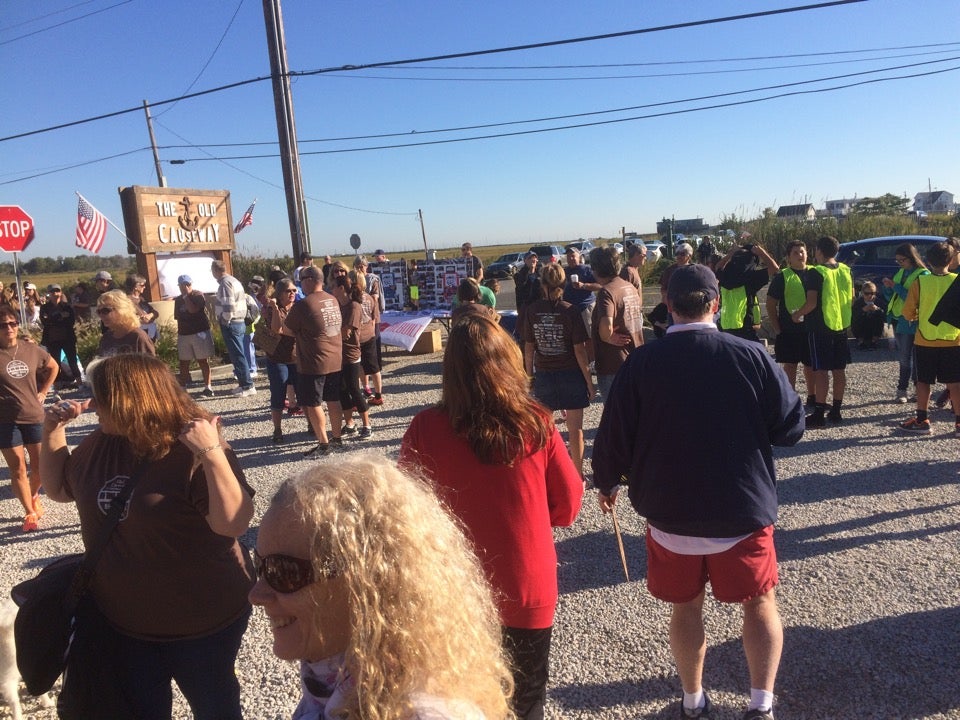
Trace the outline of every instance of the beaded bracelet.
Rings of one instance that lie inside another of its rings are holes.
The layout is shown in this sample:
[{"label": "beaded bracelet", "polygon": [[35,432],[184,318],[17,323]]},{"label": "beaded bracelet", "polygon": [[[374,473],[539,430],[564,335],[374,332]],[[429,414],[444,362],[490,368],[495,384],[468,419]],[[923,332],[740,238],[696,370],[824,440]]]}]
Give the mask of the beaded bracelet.
[{"label": "beaded bracelet", "polygon": [[219,443],[203,448],[199,450],[195,453],[195,458],[200,458],[209,452],[213,450],[222,448],[222,444]]}]

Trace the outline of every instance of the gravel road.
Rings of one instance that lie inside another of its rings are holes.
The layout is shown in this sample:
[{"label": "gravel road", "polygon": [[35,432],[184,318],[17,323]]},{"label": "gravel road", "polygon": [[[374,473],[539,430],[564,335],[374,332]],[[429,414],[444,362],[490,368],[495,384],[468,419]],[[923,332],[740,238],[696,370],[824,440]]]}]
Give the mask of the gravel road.
[{"label": "gravel road", "polygon": [[[775,450],[782,506],[776,534],[781,576],[779,595],[785,628],[785,649],[778,679],[776,712],[778,719],[847,718],[960,718],[960,491],[958,487],[958,447],[950,413],[935,411],[932,437],[903,436],[895,427],[910,408],[891,403],[897,367],[892,351],[854,352],[842,425],[810,431],[795,448]],[[555,627],[548,711],[549,718],[676,718],[679,682],[670,657],[667,636],[668,607],[646,593],[642,522],[624,502],[619,509],[631,580],[624,580],[609,517],[601,516],[591,491],[573,528],[556,530],[561,596]],[[300,456],[310,445],[303,418],[284,419],[288,443],[272,446],[265,373],[260,373],[257,396],[238,400],[225,396],[232,384],[227,377],[216,382],[218,396],[204,403],[223,417],[227,433],[257,494],[257,515],[244,541],[252,545],[260,517],[280,480],[309,466]],[[21,508],[11,495],[6,469],[0,490],[0,587],[4,591],[59,555],[81,549],[75,507],[48,502],[39,533],[20,533]],[[416,411],[439,399],[440,354],[416,356],[388,350],[384,381],[386,404],[373,410],[374,436],[366,442],[349,442],[347,451],[370,447],[395,457],[405,428]],[[247,718],[288,718],[297,698],[296,667],[272,657],[269,627],[256,610],[237,664]],[[740,609],[707,601],[708,648],[704,680],[721,720],[741,717],[749,680],[739,640]],[[95,425],[92,413],[70,427],[68,438],[73,446]],[[586,412],[588,456],[602,407],[595,403]],[[695,452],[697,436],[712,429],[691,424],[680,452]],[[24,709],[38,719],[56,716],[29,698]],[[191,717],[185,703],[178,698],[175,717]],[[10,716],[0,705],[0,718]]]}]

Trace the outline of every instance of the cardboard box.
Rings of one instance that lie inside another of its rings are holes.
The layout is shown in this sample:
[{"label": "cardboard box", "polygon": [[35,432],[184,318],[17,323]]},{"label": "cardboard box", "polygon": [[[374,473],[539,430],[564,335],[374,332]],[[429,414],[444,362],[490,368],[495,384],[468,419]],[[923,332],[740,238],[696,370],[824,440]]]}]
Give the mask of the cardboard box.
[{"label": "cardboard box", "polygon": [[428,354],[442,351],[441,331],[438,329],[427,329],[421,335],[410,352],[413,354]]}]

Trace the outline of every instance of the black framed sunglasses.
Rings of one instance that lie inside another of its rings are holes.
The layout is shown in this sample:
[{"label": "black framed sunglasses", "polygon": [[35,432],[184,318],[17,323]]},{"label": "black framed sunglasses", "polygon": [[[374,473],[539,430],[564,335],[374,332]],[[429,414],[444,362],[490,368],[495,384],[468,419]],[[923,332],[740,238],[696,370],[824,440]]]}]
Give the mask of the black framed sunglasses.
[{"label": "black framed sunglasses", "polygon": [[318,578],[310,560],[302,559],[280,554],[262,556],[254,549],[253,554],[254,567],[258,578],[262,578],[275,591],[282,594],[288,594],[296,592],[321,579],[336,577],[336,572],[332,567],[324,569]]}]

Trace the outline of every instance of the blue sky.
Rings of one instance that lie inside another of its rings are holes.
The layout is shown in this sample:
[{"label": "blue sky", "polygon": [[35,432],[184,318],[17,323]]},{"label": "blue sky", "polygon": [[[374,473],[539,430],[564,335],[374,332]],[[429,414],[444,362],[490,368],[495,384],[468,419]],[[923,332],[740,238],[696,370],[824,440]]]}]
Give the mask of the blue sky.
[{"label": "blue sky", "polygon": [[[301,156],[314,254],[349,252],[349,235],[360,234],[365,252],[423,248],[417,210],[422,209],[430,247],[460,244],[547,243],[618,234],[621,228],[649,233],[664,215],[718,222],[723,215],[755,216],[768,206],[888,193],[912,195],[929,187],[960,193],[960,150],[955,138],[960,116],[960,70],[729,107],[549,132],[415,147]],[[563,120],[434,134],[427,131],[614,110],[919,63],[926,65],[795,87],[800,90],[960,67],[960,5],[954,0],[872,0],[842,6],[511,53],[296,78],[293,93],[301,152],[467,137],[617,119],[774,95],[769,91]],[[262,7],[258,0],[39,0],[6,2],[0,24],[0,138],[171,98],[195,91],[269,75]],[[405,2],[284,0],[289,68],[301,71],[392,61],[597,35],[791,7],[785,0],[510,1],[425,0]],[[74,255],[75,189],[122,227],[118,186],[157,184],[150,150],[143,111],[0,143],[0,204],[20,204],[34,217],[38,236],[24,255]],[[276,142],[272,87],[265,81],[153,109],[156,135],[169,187],[228,189],[236,218],[257,197],[254,224],[236,237],[241,252],[291,253],[279,158],[168,163],[172,160],[276,153],[276,146],[208,147],[214,143]],[[121,235],[110,229],[103,253],[124,252]],[[372,140],[330,139],[391,133],[403,136]],[[21,178],[76,163],[82,166],[30,179]],[[122,158],[82,164],[127,151]]]}]

